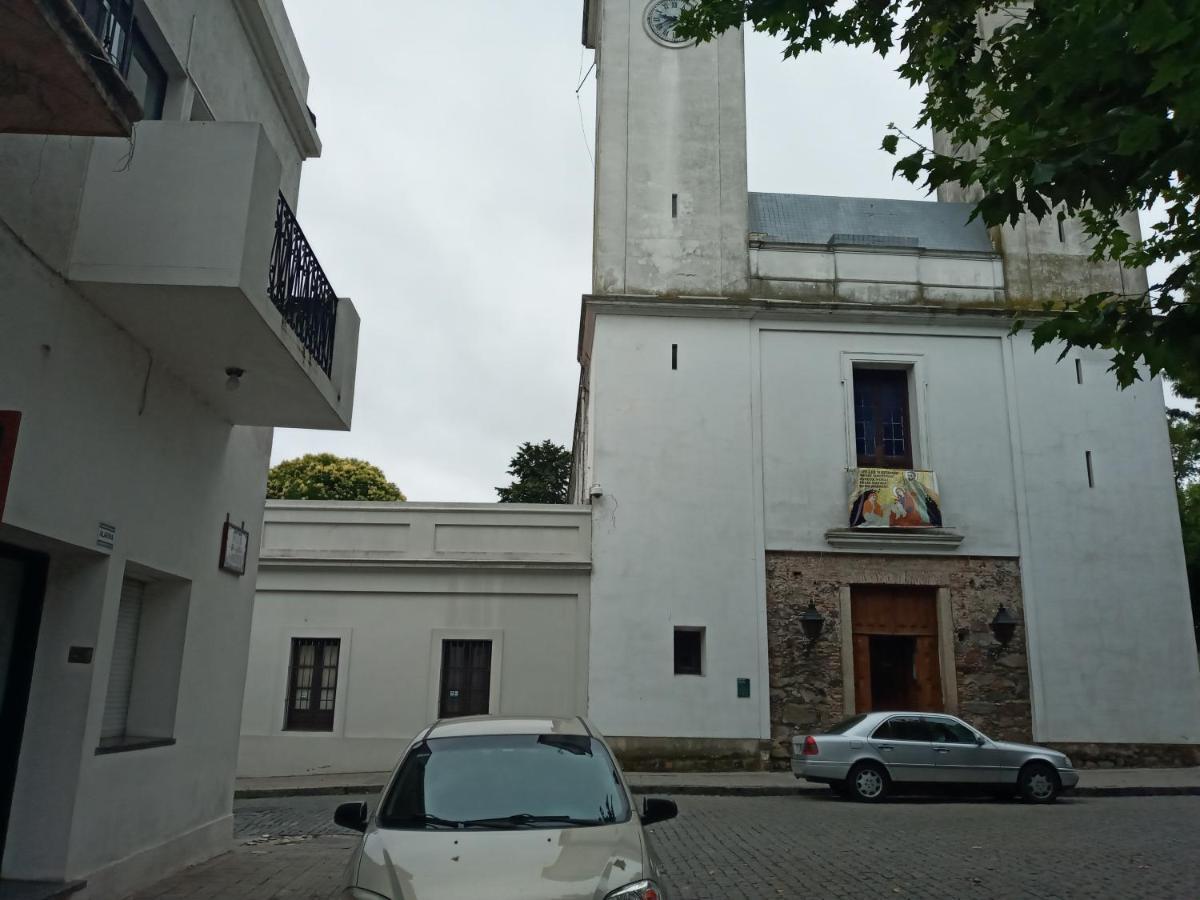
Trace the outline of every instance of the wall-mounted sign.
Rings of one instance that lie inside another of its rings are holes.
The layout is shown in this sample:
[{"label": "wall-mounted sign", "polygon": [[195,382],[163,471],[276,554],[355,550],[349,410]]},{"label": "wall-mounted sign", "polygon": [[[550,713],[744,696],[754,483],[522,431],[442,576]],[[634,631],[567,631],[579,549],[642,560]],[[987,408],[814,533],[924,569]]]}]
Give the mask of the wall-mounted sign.
[{"label": "wall-mounted sign", "polygon": [[229,521],[225,521],[223,528],[219,566],[220,569],[240,576],[245,573],[248,552],[249,536],[248,531],[235,525]]},{"label": "wall-mounted sign", "polygon": [[850,526],[858,527],[942,527],[942,520],[936,474],[931,471],[886,469],[882,468],[859,468],[854,474],[854,482],[850,502]]},{"label": "wall-mounted sign", "polygon": [[0,411],[0,518],[2,520],[15,454],[17,435],[21,419],[21,413],[17,411]]},{"label": "wall-mounted sign", "polygon": [[109,523],[101,522],[98,525],[96,545],[99,548],[108,551],[112,551],[115,544],[117,529],[115,525]]}]

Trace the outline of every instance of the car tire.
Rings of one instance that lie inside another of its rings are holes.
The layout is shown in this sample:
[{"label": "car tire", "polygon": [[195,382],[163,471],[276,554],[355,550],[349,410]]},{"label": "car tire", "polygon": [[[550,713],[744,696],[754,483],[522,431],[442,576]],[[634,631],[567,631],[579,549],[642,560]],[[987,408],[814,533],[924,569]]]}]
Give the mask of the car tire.
[{"label": "car tire", "polygon": [[1018,777],[1018,793],[1025,802],[1037,804],[1047,804],[1055,802],[1061,789],[1061,781],[1057,772],[1050,764],[1043,762],[1032,762],[1025,765],[1021,770]]},{"label": "car tire", "polygon": [[890,780],[885,768],[880,764],[872,762],[861,762],[854,767],[849,774],[846,782],[848,794],[855,801],[868,803],[879,802],[885,798],[890,788]]}]

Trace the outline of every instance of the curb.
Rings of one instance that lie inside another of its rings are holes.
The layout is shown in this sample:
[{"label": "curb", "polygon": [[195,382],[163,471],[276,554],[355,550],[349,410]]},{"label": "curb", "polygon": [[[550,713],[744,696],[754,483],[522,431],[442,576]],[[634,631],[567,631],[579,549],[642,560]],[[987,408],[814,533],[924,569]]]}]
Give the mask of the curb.
[{"label": "curb", "polygon": [[[824,786],[797,786],[793,787],[771,786],[667,785],[631,784],[630,791],[636,795],[714,796],[759,797],[784,796],[798,796],[811,793],[824,793]],[[297,796],[337,796],[380,793],[383,789],[383,784],[371,785],[343,785],[304,787],[251,789],[235,790],[233,799],[258,799]],[[1200,785],[1194,786],[1142,786],[1078,787],[1068,792],[1064,792],[1065,796],[1096,797],[1200,796]]]}]

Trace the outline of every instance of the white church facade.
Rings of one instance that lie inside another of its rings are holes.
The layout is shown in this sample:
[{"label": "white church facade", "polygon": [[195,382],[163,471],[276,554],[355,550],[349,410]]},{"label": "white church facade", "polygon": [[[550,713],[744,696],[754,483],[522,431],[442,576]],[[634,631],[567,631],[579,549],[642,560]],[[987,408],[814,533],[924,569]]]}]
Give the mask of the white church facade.
[{"label": "white church facade", "polygon": [[[1144,288],[1146,275],[1091,263],[1076,222],[1030,222],[995,230],[970,222],[967,193],[948,189],[936,202],[758,193],[748,191],[743,36],[736,30],[700,47],[674,40],[671,0],[587,0],[583,39],[598,55],[594,284],[582,303],[571,503],[547,519],[548,507],[299,504],[269,506],[243,725],[241,773],[259,775],[386,769],[426,719],[455,714],[469,684],[472,712],[588,714],[629,767],[766,767],[780,761],[789,739],[868,709],[913,708],[958,712],[997,738],[1032,739],[1066,748],[1080,764],[1200,765],[1200,686],[1161,385],[1155,378],[1119,391],[1103,353],[1034,352],[1028,331],[1011,333],[1010,305],[1094,291]],[[327,715],[319,731],[287,726],[297,686],[325,687],[298,641],[339,642]]]}]

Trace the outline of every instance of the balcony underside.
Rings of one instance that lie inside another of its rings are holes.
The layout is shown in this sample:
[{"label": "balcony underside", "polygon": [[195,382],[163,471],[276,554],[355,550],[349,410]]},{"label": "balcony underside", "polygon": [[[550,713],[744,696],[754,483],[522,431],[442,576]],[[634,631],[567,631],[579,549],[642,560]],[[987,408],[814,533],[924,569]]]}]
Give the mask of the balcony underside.
[{"label": "balcony underside", "polygon": [[[209,405],[233,424],[345,430],[336,398],[324,395],[334,390],[316,362],[307,358],[298,338],[281,320],[274,329],[239,287],[111,284],[79,281],[75,285],[95,304],[153,352],[155,369],[160,366],[188,384]],[[227,368],[244,370],[236,390],[227,389]]]},{"label": "balcony underside", "polygon": [[142,118],[141,106],[69,0],[0,0],[0,133],[19,133],[130,137],[133,122]]}]

